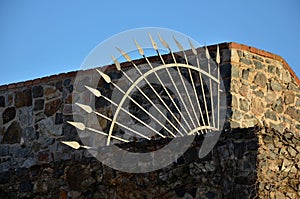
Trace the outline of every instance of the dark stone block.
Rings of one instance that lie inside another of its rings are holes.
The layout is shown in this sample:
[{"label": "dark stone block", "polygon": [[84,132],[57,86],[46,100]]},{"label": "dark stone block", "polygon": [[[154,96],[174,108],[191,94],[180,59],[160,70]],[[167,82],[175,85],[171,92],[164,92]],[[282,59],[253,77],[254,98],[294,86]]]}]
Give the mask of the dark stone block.
[{"label": "dark stone block", "polygon": [[69,86],[71,82],[71,79],[65,79],[63,83],[64,86]]},{"label": "dark stone block", "polygon": [[0,96],[0,107],[5,107],[5,97],[4,96]]},{"label": "dark stone block", "polygon": [[73,91],[73,85],[69,85],[71,86],[67,86],[66,88],[71,94]]},{"label": "dark stone block", "polygon": [[35,86],[32,88],[32,92],[33,98],[43,97],[44,94],[43,87],[39,85],[40,86]]},{"label": "dark stone block", "polygon": [[47,117],[48,115],[48,117],[53,115],[54,113],[58,111],[61,106],[61,100],[59,99],[55,99],[57,100],[54,100],[50,102],[48,102],[45,106],[45,110],[44,112]]},{"label": "dark stone block", "polygon": [[38,99],[34,101],[34,111],[36,111],[43,110],[44,106],[44,99]]},{"label": "dark stone block", "polygon": [[18,122],[14,121],[8,128],[4,134],[3,138],[2,143],[7,144],[9,144],[20,143],[22,131]]},{"label": "dark stone block", "polygon": [[29,89],[26,89],[22,91],[17,91],[15,95],[15,107],[18,108],[28,106],[32,106],[32,101],[31,88],[27,88]]},{"label": "dark stone block", "polygon": [[7,145],[2,145],[4,144],[0,145],[0,156],[7,156],[9,153],[9,146]]},{"label": "dark stone block", "polygon": [[179,189],[175,189],[175,192],[177,196],[182,197],[184,196],[187,191],[186,189],[182,188],[177,188]]},{"label": "dark stone block", "polygon": [[62,85],[62,81],[59,81],[55,83],[55,85],[56,89],[62,92],[63,88]]},{"label": "dark stone block", "polygon": [[13,174],[9,171],[5,171],[7,172],[1,172],[0,175],[0,184],[8,183],[10,179],[10,178],[12,175]]},{"label": "dark stone block", "polygon": [[4,124],[14,119],[16,115],[16,111],[14,107],[8,107],[10,108],[6,108],[2,115],[3,123]]},{"label": "dark stone block", "polygon": [[33,184],[29,181],[25,180],[27,181],[22,181],[20,184],[19,188],[21,192],[31,192],[33,189]]},{"label": "dark stone block", "polygon": [[221,65],[220,68],[220,73],[222,78],[227,78],[231,77],[231,64],[227,64],[225,65]]},{"label": "dark stone block", "polygon": [[56,113],[55,116],[55,124],[62,124],[63,122],[63,114],[61,113]]}]

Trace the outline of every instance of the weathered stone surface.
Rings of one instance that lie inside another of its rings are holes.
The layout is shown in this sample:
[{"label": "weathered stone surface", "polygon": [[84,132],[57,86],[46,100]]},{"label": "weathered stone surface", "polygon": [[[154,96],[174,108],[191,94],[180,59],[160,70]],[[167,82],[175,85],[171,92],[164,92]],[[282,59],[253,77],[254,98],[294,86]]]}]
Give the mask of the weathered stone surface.
[{"label": "weathered stone surface", "polygon": [[5,97],[4,96],[0,96],[0,107],[5,107]]},{"label": "weathered stone surface", "polygon": [[2,114],[2,116],[3,124],[7,123],[15,118],[16,114],[16,111],[14,107],[8,107],[10,108],[6,108]]},{"label": "weathered stone surface", "polygon": [[43,110],[44,106],[44,101],[46,100],[42,99],[36,99],[34,102],[34,111],[38,111]]},{"label": "weathered stone surface", "polygon": [[55,116],[55,124],[57,125],[58,124],[62,124],[63,122],[63,114],[61,113],[56,113]]},{"label": "weathered stone surface", "polygon": [[253,61],[253,62],[255,66],[255,68],[259,70],[264,68],[265,67],[260,61],[254,60]]},{"label": "weathered stone surface", "polygon": [[34,128],[32,127],[28,127],[24,129],[23,130],[23,135],[25,142],[26,145],[31,144],[30,142],[36,139],[38,139],[38,136]]},{"label": "weathered stone surface", "polygon": [[292,118],[298,121],[300,121],[300,111],[294,107],[291,107],[291,106],[287,108],[285,112],[287,114]]},{"label": "weathered stone surface", "polygon": [[23,107],[18,110],[18,117],[21,127],[25,127],[33,125],[32,124],[32,107]]},{"label": "weathered stone surface", "polygon": [[242,85],[239,90],[239,92],[242,96],[247,98],[248,96],[249,91],[248,86]]},{"label": "weathered stone surface", "polygon": [[15,107],[18,108],[26,106],[31,106],[32,104],[32,100],[31,89],[29,88],[27,89],[26,89],[22,91],[17,91],[15,95]]},{"label": "weathered stone surface", "polygon": [[32,89],[32,94],[33,98],[36,98],[43,97],[44,93],[43,87],[39,85],[38,86],[34,86]]},{"label": "weathered stone surface", "polygon": [[273,91],[281,91],[282,90],[282,86],[281,85],[278,81],[274,80],[272,80],[271,83],[271,87]]},{"label": "weathered stone surface", "polygon": [[258,98],[253,98],[252,101],[251,107],[251,111],[256,115],[258,116],[263,114],[264,112],[265,106],[262,100]]},{"label": "weathered stone surface", "polygon": [[56,99],[56,100],[51,101],[47,103],[46,103],[44,112],[46,116],[51,116],[58,111],[61,106],[61,101],[60,99]]},{"label": "weathered stone surface", "polygon": [[233,64],[232,63],[231,70],[231,77],[235,77],[238,78],[239,76],[239,67],[237,65]]},{"label": "weathered stone surface", "polygon": [[260,90],[256,91],[254,91],[254,94],[258,97],[263,98],[264,96],[264,92],[263,92]]},{"label": "weathered stone surface", "polygon": [[277,112],[278,113],[282,113],[284,109],[283,105],[282,100],[280,97],[273,105],[273,110]]},{"label": "weathered stone surface", "polygon": [[240,99],[240,109],[243,111],[248,112],[249,110],[249,101],[246,99]]},{"label": "weathered stone surface", "polygon": [[270,110],[269,110],[265,113],[265,117],[275,121],[277,121],[277,116],[275,112]]},{"label": "weathered stone surface", "polygon": [[240,58],[240,62],[243,63],[247,65],[251,65],[252,63],[253,62],[249,59],[243,58],[244,57]]},{"label": "weathered stone surface", "polygon": [[45,99],[48,100],[56,98],[60,96],[61,94],[61,92],[57,89],[55,87],[51,87],[47,86],[49,87],[45,87]]},{"label": "weathered stone surface", "polygon": [[254,81],[257,85],[261,87],[265,87],[267,82],[267,79],[265,74],[263,73],[258,72],[256,76],[255,77]]},{"label": "weathered stone surface", "polygon": [[285,92],[284,95],[284,101],[286,105],[293,104],[295,100],[295,96],[294,92]]},{"label": "weathered stone surface", "polygon": [[20,143],[22,134],[22,131],[18,122],[14,121],[7,129],[4,134],[2,142],[4,144],[9,144]]}]

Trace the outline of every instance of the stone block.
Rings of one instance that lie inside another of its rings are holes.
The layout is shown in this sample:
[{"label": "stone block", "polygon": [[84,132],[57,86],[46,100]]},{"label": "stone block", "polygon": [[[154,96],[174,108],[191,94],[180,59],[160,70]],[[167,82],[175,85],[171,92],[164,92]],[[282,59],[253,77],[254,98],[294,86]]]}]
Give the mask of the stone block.
[{"label": "stone block", "polygon": [[286,105],[293,104],[295,101],[295,93],[291,91],[287,91],[289,92],[285,92],[284,95],[284,101]]},{"label": "stone block", "polygon": [[28,106],[32,106],[32,101],[31,88],[27,88],[29,89],[26,89],[22,91],[17,91],[15,94],[15,107],[18,108]]},{"label": "stone block", "polygon": [[32,94],[33,98],[37,98],[45,96],[44,95],[44,91],[42,86],[40,85],[36,86],[35,85],[32,89]]},{"label": "stone block", "polygon": [[11,144],[20,143],[22,134],[22,130],[18,122],[14,121],[7,129],[4,133],[2,141],[3,144]]},{"label": "stone block", "polygon": [[0,96],[0,107],[5,107],[5,97],[4,96]]},{"label": "stone block", "polygon": [[254,80],[254,81],[257,85],[261,87],[265,87],[267,82],[267,78],[265,74],[260,72],[258,72],[255,77]]},{"label": "stone block", "polygon": [[255,64],[255,69],[260,70],[265,68],[265,66],[262,62],[255,60],[253,60],[254,66]]},{"label": "stone block", "polygon": [[44,112],[46,116],[49,116],[47,117],[51,116],[59,110],[61,106],[61,101],[60,99],[56,99],[56,100],[51,101],[47,103],[46,103]]},{"label": "stone block", "polygon": [[258,98],[254,98],[253,97],[251,106],[251,110],[256,116],[260,116],[264,114],[265,105],[263,101],[261,101],[263,100]]},{"label": "stone block", "polygon": [[34,102],[34,111],[39,111],[44,109],[44,99],[36,99]]},{"label": "stone block", "polygon": [[282,87],[280,83],[278,81],[274,80],[272,80],[271,83],[271,89],[274,91],[282,91]]},{"label": "stone block", "polygon": [[2,114],[2,118],[3,124],[7,123],[11,121],[15,118],[16,114],[16,112],[15,107],[9,107],[7,108],[6,108]]}]

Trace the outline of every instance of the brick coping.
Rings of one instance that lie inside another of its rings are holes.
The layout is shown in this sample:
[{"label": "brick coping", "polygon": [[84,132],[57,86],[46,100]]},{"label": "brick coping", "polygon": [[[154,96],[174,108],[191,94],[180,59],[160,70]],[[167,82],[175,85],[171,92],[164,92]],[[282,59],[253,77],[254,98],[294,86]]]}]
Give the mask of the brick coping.
[{"label": "brick coping", "polygon": [[[261,56],[276,60],[282,62],[284,66],[290,73],[297,83],[300,85],[300,81],[296,74],[286,61],[280,56],[260,49],[242,44],[241,44],[234,42],[230,42],[226,43],[222,43],[209,46],[208,47],[209,50],[216,50],[218,44],[221,50],[224,49],[234,49],[247,51]],[[23,87],[36,85],[42,83],[53,81],[59,79],[63,79],[69,77],[75,77],[78,71],[72,71],[70,72],[62,73],[39,78],[33,80],[29,80],[21,82],[13,83],[5,85],[0,85],[0,91],[4,91],[9,89],[13,89]],[[103,69],[112,68],[113,64],[108,66],[104,66],[102,67]],[[125,66],[125,67],[130,65],[130,63],[126,62],[121,64]],[[157,58],[157,56],[155,56],[151,58]],[[136,61],[141,61],[139,60],[133,60]]]}]

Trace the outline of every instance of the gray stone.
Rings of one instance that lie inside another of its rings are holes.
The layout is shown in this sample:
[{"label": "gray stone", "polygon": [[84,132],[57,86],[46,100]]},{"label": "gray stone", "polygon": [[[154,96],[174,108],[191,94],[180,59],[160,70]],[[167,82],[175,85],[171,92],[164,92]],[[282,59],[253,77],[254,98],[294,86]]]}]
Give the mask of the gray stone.
[{"label": "gray stone", "polygon": [[18,122],[14,121],[8,128],[5,132],[2,140],[2,143],[7,144],[9,144],[20,143],[21,139],[22,131]]},{"label": "gray stone", "polygon": [[255,77],[254,80],[254,81],[257,85],[261,87],[265,87],[267,82],[267,78],[265,74],[263,73],[258,72]]},{"label": "gray stone", "polygon": [[277,112],[278,113],[282,113],[284,108],[283,106],[282,99],[283,98],[279,98],[273,105],[273,110]]},{"label": "gray stone", "polygon": [[240,110],[235,109],[233,112],[232,117],[232,119],[237,120],[241,120],[242,119],[244,114],[239,111]]},{"label": "gray stone", "polygon": [[295,96],[294,92],[286,92],[284,96],[284,101],[286,105],[293,104],[295,100]]},{"label": "gray stone", "polygon": [[50,136],[51,135],[58,136],[62,135],[62,126],[60,125],[54,125],[54,123],[53,118],[49,118],[51,117],[44,119],[39,122],[38,123],[38,128],[41,135],[48,136],[46,135]]},{"label": "gray stone", "polygon": [[39,111],[44,109],[44,99],[36,99],[34,102],[34,111]]},{"label": "gray stone", "polygon": [[5,107],[5,97],[4,96],[0,96],[0,107]]},{"label": "gray stone", "polygon": [[278,124],[270,123],[270,128],[271,128],[281,133],[283,133],[284,129],[284,125],[281,123]]},{"label": "gray stone", "polygon": [[37,164],[37,160],[34,158],[30,157],[26,159],[21,166],[21,167],[25,168],[29,168]]},{"label": "gray stone", "polygon": [[243,52],[241,50],[237,50],[238,56],[241,57],[243,56]]},{"label": "gray stone", "polygon": [[300,111],[293,106],[291,106],[287,108],[285,112],[285,114],[289,115],[289,116],[297,121],[300,121]]},{"label": "gray stone", "polygon": [[231,67],[231,76],[234,77],[238,78],[239,76],[239,67],[238,66],[233,64]]},{"label": "gray stone", "polygon": [[282,86],[281,85],[278,81],[274,80],[272,80],[271,83],[271,87],[273,91],[281,91],[282,90]]},{"label": "gray stone", "polygon": [[263,92],[260,90],[256,91],[254,91],[254,94],[258,97],[263,98],[264,96],[264,92]]},{"label": "gray stone", "polygon": [[297,87],[297,85],[293,83],[289,83],[288,86],[288,90],[299,92],[300,90],[298,85]]},{"label": "gray stone", "polygon": [[22,91],[17,91],[15,95],[15,107],[18,108],[26,106],[31,106],[32,104],[32,100],[31,89],[29,88],[27,89],[26,89]]},{"label": "gray stone", "polygon": [[23,107],[18,110],[18,114],[21,127],[25,127],[33,125],[32,124],[32,107]]},{"label": "gray stone", "polygon": [[264,60],[261,56],[255,55],[253,55],[253,59],[256,59],[262,62],[264,62]]},{"label": "gray stone", "polygon": [[38,136],[34,128],[32,127],[25,127],[27,128],[23,129],[23,135],[25,142],[26,146],[27,145],[32,141],[39,138],[38,137]]},{"label": "gray stone", "polygon": [[1,144],[0,147],[0,157],[3,156],[7,156],[9,153],[9,145],[3,144]]},{"label": "gray stone", "polygon": [[275,112],[270,110],[269,110],[265,113],[265,117],[275,121],[277,121],[277,116]]},{"label": "gray stone", "polygon": [[242,72],[242,78],[246,80],[248,80],[249,74],[249,70],[245,70],[245,68]]},{"label": "gray stone", "polygon": [[11,121],[15,118],[16,114],[16,111],[14,107],[9,107],[7,108],[6,108],[2,114],[2,116],[3,124],[7,123]]},{"label": "gray stone", "polygon": [[243,111],[248,112],[249,110],[249,103],[247,99],[240,99],[240,103],[239,101],[240,105],[240,109]]},{"label": "gray stone", "polygon": [[272,65],[269,65],[268,68],[268,72],[274,74],[276,73],[276,66]]},{"label": "gray stone", "polygon": [[263,65],[260,61],[254,60],[253,61],[253,62],[255,66],[255,68],[259,70],[264,68],[265,67],[264,64]]},{"label": "gray stone", "polygon": [[44,93],[43,87],[39,85],[38,86],[34,86],[32,89],[32,94],[33,98],[36,98],[43,97]]},{"label": "gray stone", "polygon": [[240,62],[243,63],[247,65],[251,65],[252,63],[253,62],[249,59],[243,58],[244,57],[240,58]]}]

